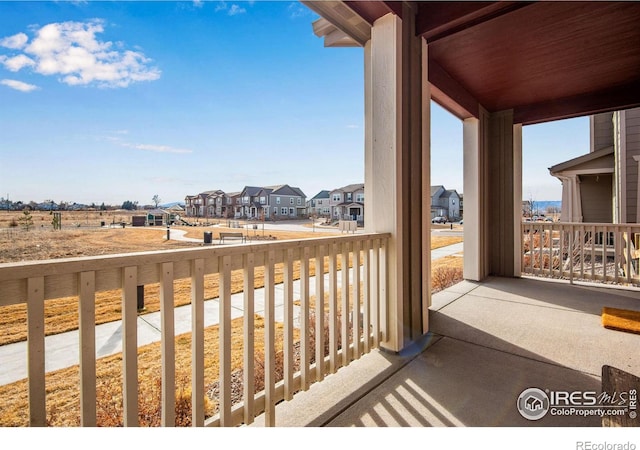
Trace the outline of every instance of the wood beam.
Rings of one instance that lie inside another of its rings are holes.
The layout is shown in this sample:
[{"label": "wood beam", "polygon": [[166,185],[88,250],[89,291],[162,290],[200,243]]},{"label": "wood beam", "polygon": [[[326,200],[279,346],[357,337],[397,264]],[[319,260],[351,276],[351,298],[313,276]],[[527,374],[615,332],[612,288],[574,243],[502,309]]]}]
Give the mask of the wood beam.
[{"label": "wood beam", "polygon": [[473,117],[478,117],[478,100],[473,97],[457,80],[452,77],[434,60],[430,59],[428,65],[428,75],[431,86],[431,98],[442,107],[460,119],[463,120]]},{"label": "wood beam", "polygon": [[393,13],[397,15],[401,18],[402,2],[372,1],[344,1],[344,4],[348,6],[371,25],[378,19],[389,13]]},{"label": "wood beam", "polygon": [[503,15],[527,6],[535,2],[514,1],[508,2],[433,2],[418,2],[418,15],[416,21],[416,34],[425,38],[430,43]]},{"label": "wood beam", "polygon": [[640,106],[640,81],[631,84],[590,94],[570,97],[529,105],[525,105],[514,108],[514,122],[527,125],[594,114],[632,108]]}]

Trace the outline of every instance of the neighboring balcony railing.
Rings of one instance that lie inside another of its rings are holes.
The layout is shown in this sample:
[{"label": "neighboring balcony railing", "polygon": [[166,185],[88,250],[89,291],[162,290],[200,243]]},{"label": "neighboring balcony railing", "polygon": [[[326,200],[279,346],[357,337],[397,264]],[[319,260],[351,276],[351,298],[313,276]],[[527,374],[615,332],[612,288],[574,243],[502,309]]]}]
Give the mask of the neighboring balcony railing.
[{"label": "neighboring balcony railing", "polygon": [[[175,422],[176,386],[174,311],[174,281],[190,279],[191,311],[191,385],[192,425],[197,426],[233,426],[252,423],[255,417],[264,412],[266,425],[275,425],[275,405],[339,369],[377,346],[386,329],[387,261],[388,234],[358,234],[346,236],[213,247],[17,263],[0,264],[0,306],[26,304],[27,314],[29,414],[31,426],[46,426],[45,321],[44,300],[78,296],[79,317],[80,423],[84,426],[96,426],[96,381],[95,304],[96,292],[121,290],[122,302],[123,426],[136,426],[138,422],[138,393],[137,302],[138,286],[158,283],[160,288],[162,375],[162,426],[173,426]],[[219,276],[219,388],[217,413],[205,418],[204,286],[205,277]],[[264,277],[264,369],[264,389],[255,393],[254,287],[258,270]],[[234,278],[242,276],[244,304],[242,349],[232,348],[231,309],[232,272]],[[283,339],[283,377],[277,378],[275,334],[276,272],[282,273],[282,292],[284,308]],[[242,400],[232,403],[232,370],[231,357],[233,352],[242,352]],[[299,274],[300,296],[294,296],[294,272]]]},{"label": "neighboring balcony railing", "polygon": [[640,224],[565,223],[555,222],[522,222],[522,256],[521,265],[523,274],[562,279],[604,282],[632,286],[640,286],[639,264]]}]

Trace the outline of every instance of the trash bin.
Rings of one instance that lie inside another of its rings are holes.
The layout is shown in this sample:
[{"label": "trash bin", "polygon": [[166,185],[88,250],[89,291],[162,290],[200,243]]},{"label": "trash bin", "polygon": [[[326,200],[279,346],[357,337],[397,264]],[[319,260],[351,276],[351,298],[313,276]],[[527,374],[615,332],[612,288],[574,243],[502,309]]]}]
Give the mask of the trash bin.
[{"label": "trash bin", "polygon": [[211,244],[212,242],[212,232],[204,232],[204,243],[207,244]]}]

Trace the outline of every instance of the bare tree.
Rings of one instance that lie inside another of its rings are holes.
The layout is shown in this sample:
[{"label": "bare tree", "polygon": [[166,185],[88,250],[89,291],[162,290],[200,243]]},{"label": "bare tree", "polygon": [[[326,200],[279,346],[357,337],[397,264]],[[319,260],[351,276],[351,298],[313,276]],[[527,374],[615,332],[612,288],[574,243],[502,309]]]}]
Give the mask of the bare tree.
[{"label": "bare tree", "polygon": [[155,194],[152,199],[152,200],[154,203],[155,208],[157,208],[159,204],[160,204],[162,200],[160,198],[158,194]]}]

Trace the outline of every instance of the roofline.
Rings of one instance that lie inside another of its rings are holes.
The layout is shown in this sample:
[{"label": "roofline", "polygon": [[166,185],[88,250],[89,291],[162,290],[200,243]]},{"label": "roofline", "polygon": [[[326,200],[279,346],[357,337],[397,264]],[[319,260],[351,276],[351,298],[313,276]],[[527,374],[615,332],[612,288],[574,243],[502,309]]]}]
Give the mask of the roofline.
[{"label": "roofline", "polygon": [[582,164],[614,153],[614,147],[613,146],[592,152],[563,162],[553,166],[548,169],[551,174],[563,171],[575,166],[579,164]]}]

